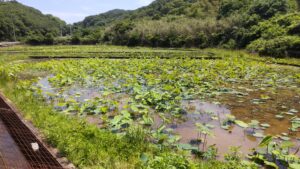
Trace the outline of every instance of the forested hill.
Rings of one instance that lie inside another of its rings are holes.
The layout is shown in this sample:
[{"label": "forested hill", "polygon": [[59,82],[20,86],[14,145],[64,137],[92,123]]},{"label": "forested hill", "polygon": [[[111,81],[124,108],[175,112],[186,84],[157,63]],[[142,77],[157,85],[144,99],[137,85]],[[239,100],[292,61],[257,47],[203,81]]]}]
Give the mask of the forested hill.
[{"label": "forested hill", "polygon": [[129,15],[131,11],[128,11],[119,9],[115,9],[102,14],[90,16],[86,17],[82,22],[75,23],[76,26],[81,26],[86,28],[87,27],[104,26],[110,23],[111,23],[116,20],[120,20],[124,19]]},{"label": "forested hill", "polygon": [[61,34],[61,28],[65,27],[66,23],[58,18],[51,15],[43,15],[40,11],[30,7],[24,5],[15,1],[11,1],[7,2],[0,1],[0,41],[8,41],[19,40],[23,40],[27,38],[34,40],[35,39],[41,41],[48,41],[54,39],[52,38]]},{"label": "forested hill", "polygon": [[[299,58],[300,42],[300,15],[299,10],[300,0],[159,0],[153,1],[150,5],[131,11],[117,9],[101,14],[87,17],[81,22],[75,24],[70,32],[64,21],[50,15],[45,15],[33,8],[25,6],[17,2],[3,2],[0,0],[0,41],[22,40],[32,44],[91,44],[102,43],[118,45],[162,47],[196,47],[200,48],[213,47],[218,47],[232,49],[246,49],[257,52],[263,55],[284,56],[288,55],[292,56],[296,53]],[[72,33],[72,36],[60,37],[61,33],[65,35]]]},{"label": "forested hill", "polygon": [[127,19],[136,20],[144,19],[145,18],[157,20],[161,18],[166,16],[175,15],[180,16],[180,15],[197,18],[214,17],[217,13],[220,0],[156,0],[148,6],[140,8],[136,10],[128,11],[118,9],[109,11],[105,13],[97,15],[87,17],[81,22],[76,23],[77,26],[87,27],[100,26],[104,26],[113,22],[117,20]]},{"label": "forested hill", "polygon": [[120,45],[137,46],[168,47],[218,47],[234,49],[239,48],[246,48],[250,51],[255,51],[264,55],[283,56],[294,52],[300,50],[300,27],[299,0],[196,0],[156,0],[149,5],[132,11],[123,11],[117,10],[102,14],[88,17],[82,22],[76,24],[77,28],[76,38],[81,44],[94,43],[106,43]]}]

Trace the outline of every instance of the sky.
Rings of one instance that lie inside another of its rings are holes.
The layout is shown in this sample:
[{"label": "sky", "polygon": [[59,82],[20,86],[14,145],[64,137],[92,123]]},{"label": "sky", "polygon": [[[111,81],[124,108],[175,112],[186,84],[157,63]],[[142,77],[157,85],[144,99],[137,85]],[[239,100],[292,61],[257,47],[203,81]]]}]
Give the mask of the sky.
[{"label": "sky", "polygon": [[41,11],[45,14],[51,14],[60,18],[68,23],[72,23],[76,22],[81,21],[87,16],[93,15],[105,12],[114,9],[124,9],[129,10],[136,9],[143,6],[150,4],[153,0],[17,0],[21,3],[35,8]]}]

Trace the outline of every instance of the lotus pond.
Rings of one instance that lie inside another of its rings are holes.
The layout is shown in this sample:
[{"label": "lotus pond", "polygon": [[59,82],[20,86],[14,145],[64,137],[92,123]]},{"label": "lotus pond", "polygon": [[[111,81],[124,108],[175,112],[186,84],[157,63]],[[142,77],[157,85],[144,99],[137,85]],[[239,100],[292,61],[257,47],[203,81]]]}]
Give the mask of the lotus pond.
[{"label": "lotus pond", "polygon": [[[2,66],[2,76],[16,84],[16,88],[25,90],[28,95],[32,95],[40,101],[50,105],[54,112],[83,120],[95,126],[100,130],[104,130],[121,137],[125,135],[132,126],[137,126],[145,132],[147,141],[156,146],[179,150],[184,152],[193,159],[208,159],[215,158],[226,161],[239,155],[244,159],[249,159],[259,165],[277,168],[299,168],[300,124],[300,69],[292,66],[280,66],[260,61],[251,60],[237,56],[232,56],[219,59],[195,59],[185,58],[163,59],[156,58],[138,59],[109,59],[99,58],[29,61],[25,59],[14,61]],[[142,160],[149,159],[143,156]],[[228,152],[233,152],[229,156]]]}]

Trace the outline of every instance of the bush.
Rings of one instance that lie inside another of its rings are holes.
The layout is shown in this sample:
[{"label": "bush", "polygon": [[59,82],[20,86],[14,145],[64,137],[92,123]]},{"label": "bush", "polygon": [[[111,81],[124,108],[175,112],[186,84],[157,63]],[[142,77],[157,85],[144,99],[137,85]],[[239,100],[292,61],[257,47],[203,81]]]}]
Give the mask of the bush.
[{"label": "bush", "polygon": [[85,45],[91,45],[96,44],[100,41],[99,40],[92,36],[86,36],[81,38],[80,39],[80,44]]},{"label": "bush", "polygon": [[54,37],[51,33],[47,33],[45,36],[41,34],[32,34],[29,36],[25,38],[25,43],[32,45],[53,45],[54,43]]},{"label": "bush", "polygon": [[294,57],[299,57],[300,59],[299,55],[294,51],[300,50],[300,37],[294,36],[281,36],[283,37],[278,37],[274,39],[267,40],[261,39],[254,41],[249,45],[248,44],[247,50],[254,52],[258,52],[261,55],[268,55],[276,57],[283,57],[288,55]]},{"label": "bush", "polygon": [[58,37],[54,39],[54,44],[57,45],[66,45],[71,44],[71,37],[69,36],[65,37]]},{"label": "bush", "polygon": [[37,45],[41,44],[44,38],[42,36],[38,35],[30,35],[32,36],[28,36],[25,40],[26,43],[32,45]]},{"label": "bush", "polygon": [[243,0],[244,1],[238,0],[223,0],[221,3],[220,9],[219,12],[219,18],[222,17],[227,17],[233,13],[239,10],[244,7],[244,4],[247,3]]},{"label": "bush", "polygon": [[249,13],[252,15],[253,14],[258,14],[261,18],[266,19],[273,17],[275,14],[280,13],[285,13],[287,12],[289,8],[287,0],[254,0],[249,9]]},{"label": "bush", "polygon": [[44,38],[42,43],[48,45],[53,45],[54,43],[54,37],[51,33],[47,33]]},{"label": "bush", "polygon": [[80,36],[76,34],[72,36],[71,40],[71,44],[76,45],[80,44]]},{"label": "bush", "polygon": [[147,169],[169,169],[173,168],[180,169],[188,169],[192,168],[192,167],[189,161],[183,156],[167,153],[163,153],[165,154],[161,154],[161,156],[157,156],[153,159],[149,160],[147,165]]},{"label": "bush", "polygon": [[231,39],[226,43],[221,46],[226,49],[232,49],[236,48],[237,44],[235,40]]}]

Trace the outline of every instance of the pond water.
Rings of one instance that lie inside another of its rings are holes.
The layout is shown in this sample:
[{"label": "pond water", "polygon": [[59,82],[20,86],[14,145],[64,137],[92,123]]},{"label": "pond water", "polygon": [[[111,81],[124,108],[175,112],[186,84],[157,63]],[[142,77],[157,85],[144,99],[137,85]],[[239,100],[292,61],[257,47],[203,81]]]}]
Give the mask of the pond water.
[{"label": "pond water", "polygon": [[[258,139],[254,137],[247,134],[245,129],[241,127],[235,125],[231,125],[229,130],[222,129],[222,123],[227,117],[225,116],[231,114],[231,111],[225,106],[206,102],[202,102],[199,100],[194,100],[192,101],[185,101],[183,104],[193,109],[194,112],[208,112],[203,114],[189,113],[185,122],[179,124],[174,130],[174,132],[179,134],[182,136],[181,143],[191,143],[191,141],[196,140],[198,132],[195,123],[199,122],[205,124],[209,124],[214,126],[212,130],[213,136],[207,137],[207,141],[208,145],[213,145],[215,144],[218,149],[219,154],[224,156],[224,153],[228,152],[230,146],[240,146],[243,153],[249,153],[251,149],[257,146]],[[217,117],[214,121],[208,113],[209,113],[211,112]]]},{"label": "pond water", "polygon": [[[221,158],[228,151],[230,146],[241,146],[241,151],[245,154],[250,153],[252,148],[256,147],[263,136],[253,136],[254,133],[259,133],[259,135],[274,135],[279,142],[285,139],[291,139],[296,145],[296,147],[300,145],[299,141],[300,135],[299,131],[291,132],[291,119],[299,116],[300,106],[300,92],[298,86],[287,88],[279,87],[275,88],[250,86],[246,84],[243,87],[239,86],[230,86],[230,91],[216,96],[205,101],[199,100],[182,100],[181,107],[187,112],[182,118],[171,121],[166,127],[173,129],[172,133],[177,134],[181,136],[180,143],[198,146],[205,149],[210,145],[216,145]],[[103,89],[99,88],[86,88],[75,86],[60,92],[65,99],[69,97],[75,98],[77,102],[83,103],[88,99],[102,98],[103,94]],[[195,143],[199,133],[195,123],[209,124],[213,135],[207,137],[207,145],[199,145]],[[130,95],[123,93],[119,93],[106,96],[108,99],[119,100],[118,108],[111,110],[111,117],[119,113],[115,110],[122,110],[131,100]],[[234,116],[236,119],[248,123],[252,120],[257,120],[259,124],[256,129],[244,128],[234,124],[229,125],[227,129],[224,129],[224,123],[228,118]],[[47,98],[49,93],[57,94],[57,89],[54,89],[49,82],[49,76],[40,80],[37,85],[41,87],[44,96]],[[86,116],[87,120],[92,123],[102,126],[102,121],[97,114],[92,116]],[[154,128],[160,126],[162,120],[158,115],[154,115]]]}]

